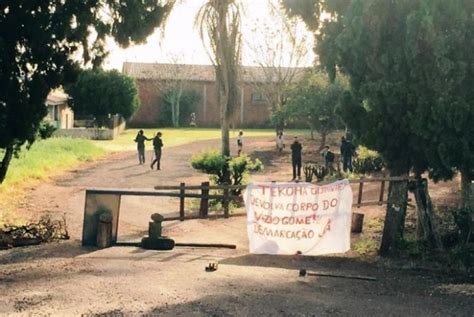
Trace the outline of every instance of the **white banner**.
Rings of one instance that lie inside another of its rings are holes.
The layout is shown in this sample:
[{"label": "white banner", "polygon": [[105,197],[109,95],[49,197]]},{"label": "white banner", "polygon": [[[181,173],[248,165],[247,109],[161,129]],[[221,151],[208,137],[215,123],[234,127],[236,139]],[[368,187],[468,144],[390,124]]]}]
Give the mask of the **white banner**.
[{"label": "white banner", "polygon": [[295,254],[299,251],[304,255],[317,255],[333,253],[342,253],[350,250],[350,237],[352,197],[352,190],[347,179],[326,185],[319,186],[308,183],[276,183],[262,182],[249,184],[244,197],[247,213],[247,224],[250,253],[261,254]]}]

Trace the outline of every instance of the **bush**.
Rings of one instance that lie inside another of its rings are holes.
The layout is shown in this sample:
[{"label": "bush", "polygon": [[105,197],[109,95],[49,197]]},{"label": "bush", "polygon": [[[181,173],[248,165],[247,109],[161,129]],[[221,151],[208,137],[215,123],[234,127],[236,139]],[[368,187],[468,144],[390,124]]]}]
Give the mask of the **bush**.
[{"label": "bush", "polygon": [[357,158],[353,162],[353,168],[355,173],[362,174],[367,174],[375,172],[380,172],[384,168],[385,164],[382,158],[378,152],[374,151],[362,146],[359,146],[357,152]]},{"label": "bush", "polygon": [[42,121],[40,124],[38,132],[41,139],[46,139],[51,137],[53,133],[57,130],[57,128],[47,121]]},{"label": "bush", "polygon": [[[211,175],[210,180],[219,185],[226,183],[225,175],[230,175],[230,180],[232,185],[241,185],[245,182],[249,172],[252,171],[259,171],[263,169],[263,163],[257,159],[254,161],[246,155],[230,158],[224,156],[217,150],[209,150],[193,155],[191,160],[191,164],[194,169],[200,170],[207,174]],[[240,190],[233,192],[236,194],[240,194]]]},{"label": "bush", "polygon": [[308,163],[303,166],[303,170],[305,177],[305,181],[308,182],[312,182],[314,176],[316,176],[318,182],[323,181],[326,176],[329,175],[329,169],[324,166],[314,163]]}]

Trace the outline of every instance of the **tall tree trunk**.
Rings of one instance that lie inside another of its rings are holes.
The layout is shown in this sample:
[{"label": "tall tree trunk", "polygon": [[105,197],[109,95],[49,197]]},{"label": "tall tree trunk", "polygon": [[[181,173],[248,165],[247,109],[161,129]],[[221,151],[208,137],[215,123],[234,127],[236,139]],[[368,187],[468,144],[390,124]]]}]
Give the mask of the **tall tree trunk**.
[{"label": "tall tree trunk", "polygon": [[5,150],[4,156],[2,161],[0,163],[0,184],[3,183],[4,179],[5,179],[8,168],[10,163],[13,156],[13,146],[7,146]]},{"label": "tall tree trunk", "polygon": [[175,127],[176,121],[176,92],[172,92],[171,102],[171,106],[172,126]]},{"label": "tall tree trunk", "polygon": [[224,106],[222,107],[221,108],[221,131],[222,147],[221,151],[224,156],[230,157],[230,147],[229,130],[230,132],[229,121],[226,112],[227,112],[226,108],[228,107]]},{"label": "tall tree trunk", "polygon": [[176,103],[176,123],[175,127],[178,128],[180,127],[180,103],[183,91],[182,88],[180,88],[177,94]]},{"label": "tall tree trunk", "polygon": [[463,207],[468,208],[470,208],[473,212],[474,210],[474,184],[471,183],[474,177],[470,167],[466,167],[468,168],[461,169],[460,174],[461,172],[461,185],[462,203]]},{"label": "tall tree trunk", "polygon": [[318,151],[321,151],[324,147],[326,145],[327,137],[327,132],[321,132],[321,143]]},{"label": "tall tree trunk", "polygon": [[416,179],[414,182],[413,190],[416,202],[417,208],[417,238],[422,239],[428,242],[431,246],[439,249],[443,249],[442,243],[438,233],[436,229],[436,225],[434,219],[434,210],[432,202],[429,194],[428,187],[428,183],[427,179],[422,179],[421,175],[417,175]]},{"label": "tall tree trunk", "polygon": [[[385,219],[382,240],[380,250],[380,256],[389,256],[395,254],[398,248],[399,243],[403,237],[407,205],[408,181],[394,181],[390,182],[389,187],[388,199]],[[407,173],[391,173],[391,176],[407,176]]]}]

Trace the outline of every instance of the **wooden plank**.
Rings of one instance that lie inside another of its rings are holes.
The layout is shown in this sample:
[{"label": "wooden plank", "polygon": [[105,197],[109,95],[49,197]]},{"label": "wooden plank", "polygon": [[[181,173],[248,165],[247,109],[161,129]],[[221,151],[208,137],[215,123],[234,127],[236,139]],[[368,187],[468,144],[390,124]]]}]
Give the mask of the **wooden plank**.
[{"label": "wooden plank", "polygon": [[[244,212],[242,213],[237,213],[229,214],[229,218],[238,217],[245,217],[248,215]],[[193,216],[186,216],[185,215],[184,220],[190,220],[203,219],[201,216],[197,215]],[[180,220],[182,219],[178,216],[179,217],[168,217],[163,219],[163,222],[168,221],[175,221]],[[224,215],[216,214],[214,215],[209,215],[206,217],[204,218],[211,218],[213,219],[224,218]]]},{"label": "wooden plank", "polygon": [[181,183],[180,186],[181,187],[180,192],[180,220],[183,221],[184,221],[185,211],[184,207],[185,205],[185,183]]},{"label": "wooden plank", "polygon": [[[232,189],[244,189],[248,186],[246,185],[209,185],[208,189],[213,190]],[[156,185],[158,186],[154,186],[154,189],[159,190],[179,190],[181,186]],[[184,189],[189,190],[202,190],[203,185],[189,185]]]},{"label": "wooden plank", "polygon": [[352,207],[353,206],[358,207],[368,206],[371,206],[385,204],[387,203],[387,201],[383,201],[381,202],[377,200],[378,201],[371,201],[358,203],[353,203]]}]

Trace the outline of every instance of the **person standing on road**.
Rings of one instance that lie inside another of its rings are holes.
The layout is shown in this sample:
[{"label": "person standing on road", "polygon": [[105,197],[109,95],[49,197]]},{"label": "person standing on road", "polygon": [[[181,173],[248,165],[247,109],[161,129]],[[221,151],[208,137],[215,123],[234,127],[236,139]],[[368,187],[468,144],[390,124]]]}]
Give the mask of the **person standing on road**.
[{"label": "person standing on road", "polygon": [[284,145],[283,131],[279,131],[277,134],[276,140],[276,144],[277,150],[281,153],[283,151]]},{"label": "person standing on road", "polygon": [[353,171],[352,162],[352,158],[355,152],[355,148],[351,141],[347,140],[343,137],[341,139],[341,155],[343,163],[343,170],[345,173],[348,169],[351,173]]},{"label": "person standing on road", "polygon": [[238,155],[239,157],[241,153],[243,148],[243,131],[241,130],[240,129],[239,134],[237,139]]},{"label": "person standing on road", "polygon": [[152,140],[148,138],[144,135],[144,131],[142,130],[140,130],[137,135],[134,141],[137,143],[137,147],[139,162],[140,165],[145,163],[145,141],[149,141]]},{"label": "person standing on road", "polygon": [[161,132],[158,132],[154,138],[153,139],[153,144],[155,156],[155,158],[152,163],[151,165],[151,169],[153,169],[156,162],[157,166],[157,170],[160,170],[161,150],[163,146],[163,143],[161,138],[162,134]]},{"label": "person standing on road", "polygon": [[299,181],[301,173],[302,157],[302,146],[297,137],[295,135],[294,141],[291,145],[291,153],[293,174],[293,178],[292,180],[298,179]]}]

